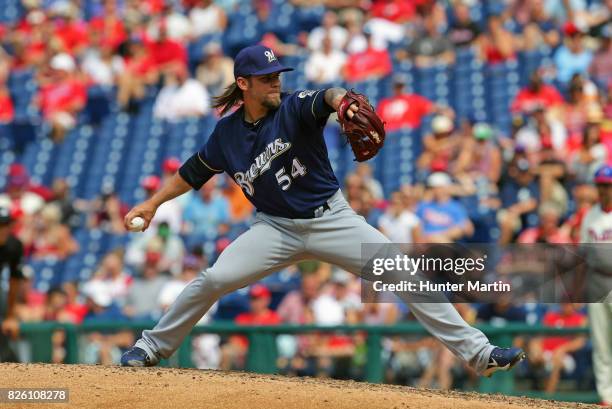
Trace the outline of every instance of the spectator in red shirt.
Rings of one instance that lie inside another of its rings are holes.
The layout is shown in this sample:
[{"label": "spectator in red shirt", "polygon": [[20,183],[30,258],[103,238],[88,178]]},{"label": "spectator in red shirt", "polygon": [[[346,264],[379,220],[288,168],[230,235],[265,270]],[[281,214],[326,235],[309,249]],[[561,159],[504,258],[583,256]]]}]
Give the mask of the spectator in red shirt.
[{"label": "spectator in red shirt", "polygon": [[2,83],[0,83],[0,123],[8,123],[12,121],[14,117],[14,109],[13,105],[8,88]]},{"label": "spectator in red shirt", "polygon": [[[570,354],[583,348],[586,344],[587,338],[583,335],[576,336],[553,336],[533,339],[530,343],[528,355],[531,365],[543,365],[548,361],[552,361],[552,367],[550,375],[547,381],[545,391],[548,393],[554,393],[556,389],[561,375],[561,371],[571,359]],[[587,319],[586,315],[578,310],[579,304],[565,302],[561,304],[559,310],[552,311],[548,311],[543,318],[543,325],[548,327],[567,328],[584,327],[587,323]]]},{"label": "spectator in red shirt", "polygon": [[183,45],[176,41],[169,38],[168,36],[166,24],[162,22],[159,26],[158,31],[157,38],[153,39],[147,39],[145,42],[154,64],[160,71],[164,71],[177,65],[188,65],[188,57],[186,49]]},{"label": "spectator in red shirt", "polygon": [[87,25],[84,21],[77,19],[78,9],[73,4],[66,2],[55,2],[59,6],[51,8],[50,16],[53,20],[54,26],[54,36],[60,41],[62,50],[72,55],[79,55],[88,42]]},{"label": "spectator in red shirt", "polygon": [[383,18],[393,22],[401,24],[410,20],[413,18],[416,12],[417,1],[397,0],[375,0],[372,5],[370,12],[373,17]]},{"label": "spectator in red shirt", "polygon": [[48,19],[44,12],[38,8],[27,13],[25,17],[17,26],[12,35],[13,43],[13,69],[20,69],[28,68],[32,65],[42,65],[48,56],[46,52],[51,39],[55,37],[55,28],[52,20]]},{"label": "spectator in red shirt", "polygon": [[181,166],[182,162],[178,158],[174,157],[168,157],[163,161],[162,166],[162,183],[165,183],[169,179],[174,176]]},{"label": "spectator in red shirt", "polygon": [[51,137],[56,142],[62,142],[66,132],[71,129],[76,125],[76,115],[82,110],[85,105],[87,97],[87,93],[85,85],[78,76],[76,63],[70,55],[63,53],[55,55],[51,60],[50,65],[50,71],[48,76],[41,76],[39,80],[40,88],[37,100],[44,117],[51,124]]},{"label": "spectator in red shirt", "polygon": [[493,15],[489,17],[487,24],[488,30],[482,38],[480,50],[481,59],[490,64],[499,64],[516,58],[517,45],[517,41],[513,34],[504,27],[502,17]]},{"label": "spectator in red shirt", "polygon": [[381,100],[378,105],[377,111],[382,120],[386,122],[385,127],[388,132],[395,131],[401,129],[415,129],[420,126],[423,118],[431,113],[435,110],[436,106],[433,102],[422,96],[412,93],[405,93],[406,78],[402,75],[395,75],[393,83],[393,96]]},{"label": "spectator in red shirt", "polygon": [[[235,319],[236,324],[243,325],[275,325],[281,322],[280,316],[269,308],[271,298],[271,294],[268,288],[261,284],[257,284],[251,287],[249,294],[250,300],[250,311],[248,312],[239,314]],[[220,366],[221,369],[227,370],[244,367],[244,361],[248,348],[248,342],[246,336],[232,336],[226,344],[222,348],[222,356]]]},{"label": "spectator in red shirt", "polygon": [[511,105],[511,111],[516,113],[521,112],[532,112],[537,107],[543,107],[546,109],[563,104],[564,101],[562,96],[555,87],[544,83],[540,71],[536,70],[532,74],[528,85],[519,91]]},{"label": "spectator in red shirt", "polygon": [[376,49],[373,45],[371,35],[365,32],[368,43],[368,48],[364,51],[350,55],[344,68],[344,76],[347,82],[358,82],[371,79],[377,79],[390,74],[392,70],[392,64],[390,56],[386,49]]},{"label": "spectator in red shirt", "polygon": [[119,77],[117,95],[117,100],[120,107],[124,110],[131,112],[135,112],[138,107],[138,101],[144,97],[147,85],[153,85],[158,81],[159,73],[154,60],[142,41],[138,39],[132,39],[126,46],[125,66],[123,72]]},{"label": "spectator in red shirt", "polygon": [[114,50],[127,39],[127,35],[125,29],[123,21],[118,13],[117,6],[115,1],[104,1],[104,11],[99,15],[92,18],[89,23],[89,30],[92,35],[96,35],[100,37],[102,42],[110,45]]}]

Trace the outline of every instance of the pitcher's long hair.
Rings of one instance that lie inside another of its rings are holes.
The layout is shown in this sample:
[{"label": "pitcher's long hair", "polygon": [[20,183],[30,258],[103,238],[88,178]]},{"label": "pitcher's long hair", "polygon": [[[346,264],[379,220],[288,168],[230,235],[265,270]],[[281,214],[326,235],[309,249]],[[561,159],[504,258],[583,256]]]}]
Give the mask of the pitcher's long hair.
[{"label": "pitcher's long hair", "polygon": [[239,104],[243,101],[243,95],[242,90],[238,87],[236,81],[225,88],[224,92],[219,96],[213,97],[213,109],[221,108],[220,116],[223,116],[235,106]]}]

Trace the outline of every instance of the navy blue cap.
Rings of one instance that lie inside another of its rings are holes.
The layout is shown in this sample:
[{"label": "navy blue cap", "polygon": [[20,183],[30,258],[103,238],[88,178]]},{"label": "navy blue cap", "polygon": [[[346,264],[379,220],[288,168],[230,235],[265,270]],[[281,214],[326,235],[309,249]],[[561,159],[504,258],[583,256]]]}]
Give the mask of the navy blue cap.
[{"label": "navy blue cap", "polygon": [[234,59],[234,76],[236,80],[239,77],[245,77],[253,75],[265,75],[277,72],[293,71],[293,68],[285,67],[281,65],[271,49],[261,45],[256,45],[243,48]]}]

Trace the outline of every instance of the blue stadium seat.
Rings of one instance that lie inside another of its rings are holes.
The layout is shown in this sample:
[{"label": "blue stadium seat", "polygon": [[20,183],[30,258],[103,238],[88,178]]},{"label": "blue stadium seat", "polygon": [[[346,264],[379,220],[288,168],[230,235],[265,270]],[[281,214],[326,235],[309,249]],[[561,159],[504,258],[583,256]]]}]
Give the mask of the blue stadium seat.
[{"label": "blue stadium seat", "polygon": [[27,264],[33,273],[33,286],[37,291],[45,293],[50,289],[61,285],[62,281],[62,273],[64,266],[64,262],[53,258],[42,258],[44,259],[29,260],[31,261]]},{"label": "blue stadium seat", "polygon": [[299,24],[295,29],[297,31],[302,31],[309,32],[316,27],[321,25],[322,18],[325,11],[325,7],[320,5],[314,5],[310,7],[301,7],[297,8],[296,13],[296,18]]}]

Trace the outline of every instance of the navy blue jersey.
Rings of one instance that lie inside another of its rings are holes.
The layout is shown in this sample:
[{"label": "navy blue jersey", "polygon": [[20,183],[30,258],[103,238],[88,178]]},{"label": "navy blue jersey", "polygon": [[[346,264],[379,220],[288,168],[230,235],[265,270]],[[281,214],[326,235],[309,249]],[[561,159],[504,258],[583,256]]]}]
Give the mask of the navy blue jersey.
[{"label": "navy blue jersey", "polygon": [[281,103],[278,109],[271,111],[255,124],[245,123],[243,108],[220,120],[207,142],[196,154],[181,167],[179,173],[194,189],[198,189],[215,174],[227,172],[241,188],[246,196],[258,210],[274,216],[298,218],[312,209],[322,205],[340,188],[331,166],[323,136],[323,129],[333,109],[324,101],[325,90],[312,91],[299,91],[292,94],[281,94]]}]

